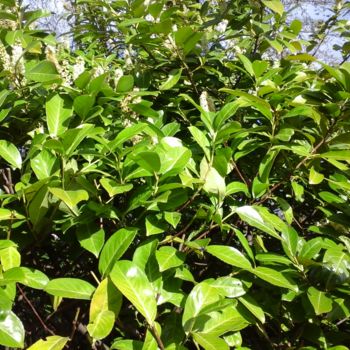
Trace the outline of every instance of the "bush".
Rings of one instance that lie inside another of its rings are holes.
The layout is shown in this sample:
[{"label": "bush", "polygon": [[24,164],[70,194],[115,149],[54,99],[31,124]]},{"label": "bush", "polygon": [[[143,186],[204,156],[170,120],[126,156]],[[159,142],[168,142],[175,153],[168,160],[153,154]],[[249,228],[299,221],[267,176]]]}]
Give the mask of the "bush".
[{"label": "bush", "polygon": [[[54,35],[33,27],[33,22],[46,14],[41,11],[27,11],[12,0],[2,1],[0,41],[1,90],[0,94],[1,220],[0,247],[0,344],[9,348],[47,349],[200,349],[345,349],[350,342],[349,325],[350,221],[349,200],[350,126],[349,122],[350,65],[347,61],[339,66],[328,66],[306,52],[310,45],[297,37],[303,25],[298,19],[289,23],[280,0],[219,2],[173,1],[81,1],[71,7],[74,39],[70,49],[55,40]],[[343,20],[332,20],[328,29],[340,31],[348,26]],[[335,10],[339,19],[349,8],[349,3],[339,2]]]}]

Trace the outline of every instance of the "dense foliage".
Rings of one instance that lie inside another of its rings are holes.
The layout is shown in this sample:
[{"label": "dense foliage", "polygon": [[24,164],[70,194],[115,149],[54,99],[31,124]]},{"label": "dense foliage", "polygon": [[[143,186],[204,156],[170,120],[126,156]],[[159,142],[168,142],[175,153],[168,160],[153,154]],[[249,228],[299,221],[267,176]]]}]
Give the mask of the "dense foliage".
[{"label": "dense foliage", "polygon": [[[346,349],[350,341],[350,213],[349,204],[350,182],[350,84],[349,41],[341,47],[345,63],[335,68],[316,60],[310,53],[322,36],[307,42],[297,37],[303,25],[299,20],[289,21],[280,0],[193,1],[81,0],[72,5],[73,42],[57,42],[54,34],[39,30],[34,23],[46,13],[26,10],[13,0],[1,0],[0,19],[0,169],[1,173],[0,244],[0,345],[9,348],[48,349],[203,349],[207,350],[246,349]],[[337,1],[331,27],[346,39],[350,30],[348,1]]]}]

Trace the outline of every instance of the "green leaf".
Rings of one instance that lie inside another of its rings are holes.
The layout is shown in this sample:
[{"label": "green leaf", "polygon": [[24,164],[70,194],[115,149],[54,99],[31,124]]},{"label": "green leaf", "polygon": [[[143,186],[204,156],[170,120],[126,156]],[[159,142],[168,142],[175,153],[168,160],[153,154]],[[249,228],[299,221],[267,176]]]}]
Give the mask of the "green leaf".
[{"label": "green leaf", "polygon": [[294,60],[310,62],[316,61],[316,58],[313,56],[307,53],[300,53],[302,54],[292,55],[286,56],[285,59],[290,61],[294,61]]},{"label": "green leaf", "polygon": [[308,241],[303,245],[299,255],[299,259],[301,260],[306,259],[313,259],[319,252],[321,250],[323,245],[321,237],[317,237]]},{"label": "green leaf", "polygon": [[204,186],[203,187],[204,191],[218,195],[221,199],[225,196],[226,191],[226,187],[225,180],[219,173],[215,168],[209,165],[205,158],[204,157],[200,165],[200,172],[201,178],[204,182]]},{"label": "green leaf", "polygon": [[252,69],[253,67],[255,77],[258,78],[264,73],[269,66],[269,63],[266,61],[255,60],[252,64]]},{"label": "green leaf", "polygon": [[48,336],[45,340],[41,339],[34,344],[27,349],[29,350],[62,350],[65,346],[69,339],[68,337],[52,336]]},{"label": "green leaf", "polygon": [[250,271],[256,275],[256,276],[269,283],[276,286],[289,289],[296,292],[298,291],[298,287],[296,284],[292,283],[280,272],[276,270],[270,268],[264,267],[258,267],[253,270]]},{"label": "green leaf", "polygon": [[167,225],[161,220],[158,217],[158,215],[148,215],[145,220],[146,231],[146,235],[149,236],[158,234],[162,233],[167,229]]},{"label": "green leaf", "polygon": [[241,105],[241,101],[237,100],[236,101],[225,104],[225,106],[218,112],[217,113],[214,120],[214,127],[216,130],[220,130],[221,128],[228,119],[234,116],[238,109]]},{"label": "green leaf", "polygon": [[156,251],[156,258],[159,265],[159,269],[161,273],[162,272],[171,268],[179,266],[183,264],[185,260],[186,256],[185,254],[179,251],[173,247],[167,246],[165,246]]},{"label": "green leaf", "polygon": [[200,283],[195,286],[187,297],[184,309],[182,320],[182,324],[185,332],[187,333],[191,332],[194,326],[196,319],[200,314],[203,309],[207,307],[212,305],[216,305],[222,298],[219,293],[217,289],[204,281]]},{"label": "green leaf", "polygon": [[49,99],[46,103],[45,108],[46,110],[47,124],[49,132],[52,137],[60,136],[63,132],[67,130],[69,121],[73,113],[72,107],[71,106],[71,102],[66,99],[62,98],[58,93]]},{"label": "green leaf", "polygon": [[4,272],[3,276],[7,283],[11,283],[14,282],[23,284],[31,288],[38,289],[40,290],[45,288],[45,287],[49,281],[49,279],[45,274],[38,270],[25,267],[14,267]]},{"label": "green leaf", "polygon": [[113,343],[110,349],[125,350],[142,350],[143,346],[144,343],[140,341],[128,339],[121,339],[114,342]]},{"label": "green leaf", "polygon": [[282,231],[282,242],[283,248],[286,254],[292,259],[296,255],[298,244],[299,237],[296,231],[295,231],[293,227],[288,227],[288,228]]},{"label": "green leaf", "polygon": [[148,124],[142,123],[138,123],[124,129],[120,132],[114,140],[109,143],[109,146],[112,151],[125,142],[131,139],[136,135],[140,133],[144,130],[147,125]]},{"label": "green leaf", "polygon": [[255,75],[251,61],[245,56],[242,54],[238,54],[239,59],[240,59],[243,64],[246,71],[252,76],[254,76]]},{"label": "green leaf", "polygon": [[136,157],[134,157],[134,161],[144,169],[152,173],[155,172],[159,172],[161,165],[160,159],[159,155],[155,152],[149,151],[146,151],[138,153]]},{"label": "green leaf", "polygon": [[155,293],[152,286],[143,270],[134,263],[130,261],[123,260],[116,262],[110,275],[113,282],[122,293],[145,318],[149,325],[153,325],[157,312],[157,307]]},{"label": "green leaf", "polygon": [[61,137],[62,137],[62,141],[66,157],[70,157],[81,142],[85,139],[87,135],[94,133],[97,129],[91,124],[83,124],[79,126],[79,127],[67,130]]},{"label": "green leaf", "polygon": [[[240,96],[240,105],[243,106],[250,106],[255,108],[256,109],[267,118],[272,121],[272,116],[271,107],[269,103],[265,100],[258,97],[250,94],[246,92],[239,90],[234,90],[226,88],[222,88],[219,90],[230,94],[231,94],[235,96]],[[244,104],[241,102],[245,102]]]},{"label": "green leaf", "polygon": [[131,228],[123,228],[114,233],[107,241],[102,250],[99,261],[98,266],[100,273],[105,276],[111,271],[115,262],[121,258],[128,248],[133,241],[139,229],[130,227]]},{"label": "green leaf", "polygon": [[45,149],[43,149],[38,155],[32,158],[31,157],[30,163],[33,170],[38,180],[46,179],[52,175],[59,169],[59,165],[58,160],[51,152]]},{"label": "green leaf", "polygon": [[248,326],[249,322],[247,318],[247,314],[249,314],[241,305],[237,305],[236,301],[231,301],[228,306],[220,307],[216,310],[210,312],[206,314],[202,315],[202,320],[199,318],[197,322],[195,331],[202,334],[209,334],[217,336],[221,336],[229,331],[232,332],[241,330]]},{"label": "green leaf", "polygon": [[0,261],[2,266],[2,270],[5,271],[15,267],[19,267],[21,263],[21,256],[17,249],[17,248],[10,246],[0,251]]},{"label": "green leaf", "polygon": [[133,184],[119,184],[115,181],[113,179],[107,178],[102,178],[100,181],[100,182],[103,187],[108,193],[110,197],[112,197],[118,194],[128,192],[133,188]]},{"label": "green leaf", "polygon": [[22,165],[22,159],[20,153],[16,147],[16,146],[9,142],[5,140],[0,140],[0,157],[1,157],[11,165],[12,167],[20,169]]},{"label": "green leaf", "polygon": [[210,254],[230,265],[240,268],[244,269],[248,269],[248,270],[252,268],[251,264],[249,261],[240,251],[233,247],[218,245],[211,245],[207,247],[206,246],[206,251]]},{"label": "green leaf", "polygon": [[58,279],[53,279],[48,283],[44,289],[46,292],[54,296],[65,298],[77,299],[84,300],[90,300],[92,295],[96,288],[89,283],[81,279],[75,278],[56,278]]},{"label": "green leaf", "polygon": [[194,340],[202,347],[206,350],[229,350],[229,347],[227,343],[222,339],[216,336],[209,334],[199,333],[195,333],[192,335]]},{"label": "green leaf", "polygon": [[12,311],[0,312],[0,344],[7,347],[20,348],[24,348],[24,335],[25,335],[23,326],[21,321]]},{"label": "green leaf", "polygon": [[59,188],[55,188],[51,187],[49,190],[54,196],[61,200],[73,211],[74,211],[74,209],[78,203],[84,200],[88,200],[89,198],[88,192],[84,190],[65,191],[65,190]]},{"label": "green leaf", "polygon": [[265,315],[263,310],[259,305],[257,301],[251,296],[247,294],[239,298],[239,301],[256,317],[261,323],[265,323]]},{"label": "green leaf", "polygon": [[[3,208],[0,208],[0,221],[5,220],[11,220],[20,219],[24,219],[24,216],[16,212],[16,211]],[[0,241],[1,243],[1,239]]]},{"label": "green leaf", "polygon": [[89,317],[90,323],[94,321],[98,316],[100,312],[108,310],[114,312],[115,318],[118,317],[122,304],[122,295],[120,292],[108,278],[104,278],[98,286],[95,291],[92,298],[90,305]]},{"label": "green leaf", "polygon": [[193,137],[196,142],[202,149],[208,161],[209,161],[210,157],[210,144],[207,138],[203,132],[201,130],[194,126],[191,126],[188,128]]},{"label": "green leaf", "polygon": [[331,151],[324,153],[320,155],[323,158],[339,160],[350,161],[350,150],[341,150],[339,151]]},{"label": "green leaf", "polygon": [[223,296],[230,298],[234,298],[239,297],[245,294],[246,293],[246,289],[243,284],[241,280],[231,277],[226,277],[220,277],[216,279],[210,280],[206,280],[208,284],[209,284],[217,289],[218,293]]},{"label": "green leaf", "polygon": [[104,244],[105,237],[105,233],[103,229],[97,229],[93,225],[89,224],[90,225],[81,225],[77,230],[77,238],[81,246],[85,249],[90,252],[97,258]]},{"label": "green leaf", "polygon": [[87,329],[90,335],[93,339],[98,340],[102,339],[108,336],[112,330],[114,325],[115,319],[114,313],[112,311],[106,310],[102,310],[97,316],[94,320],[87,325]]},{"label": "green leaf", "polygon": [[166,137],[161,140],[161,148],[158,148],[157,150],[160,157],[161,166],[159,172],[168,176],[177,174],[183,171],[183,170],[188,163],[192,155],[191,151],[187,148],[182,146],[181,142],[179,139],[172,137]]},{"label": "green leaf", "polygon": [[229,183],[226,187],[226,196],[234,194],[240,192],[242,192],[249,196],[249,191],[247,185],[244,183],[236,181]]},{"label": "green leaf", "polygon": [[179,69],[171,71],[168,78],[159,88],[159,90],[168,90],[175,86],[178,82],[181,77],[182,72],[182,68]]},{"label": "green leaf", "polygon": [[308,298],[312,305],[316,314],[317,315],[321,315],[321,314],[330,312],[332,309],[332,303],[333,303],[332,299],[328,298],[325,293],[313,287],[309,287],[307,291],[307,294]]},{"label": "green leaf", "polygon": [[241,219],[246,222],[250,225],[263,231],[269,234],[273,237],[279,239],[280,239],[280,237],[271,224],[265,222],[260,214],[254,207],[250,206],[243,206],[234,209]]},{"label": "green leaf", "polygon": [[45,60],[40,62],[32,68],[29,71],[25,73],[25,75],[27,79],[35,82],[44,83],[54,83],[60,81],[60,76],[57,71],[56,66],[50,61]]},{"label": "green leaf", "polygon": [[181,213],[175,212],[166,212],[168,211],[164,212],[164,219],[174,228],[176,228],[179,223],[181,219]]},{"label": "green leaf", "polygon": [[95,103],[95,99],[93,96],[89,95],[83,95],[75,97],[73,105],[74,109],[74,110],[78,115],[80,118],[85,119],[88,115]]},{"label": "green leaf", "polygon": [[279,152],[278,150],[271,151],[271,149],[264,157],[261,162],[259,166],[259,173],[260,181],[264,183],[268,183],[271,170],[273,166],[275,160]]},{"label": "green leaf", "polygon": [[118,92],[122,92],[122,93],[131,91],[134,85],[134,79],[132,75],[123,75],[118,81],[116,88],[117,93]]},{"label": "green leaf", "polygon": [[289,203],[285,200],[283,198],[277,197],[277,201],[283,211],[283,212],[285,219],[289,225],[291,225],[293,221],[294,218],[293,209]]},{"label": "green leaf", "polygon": [[284,12],[284,8],[283,3],[279,0],[262,0],[263,4],[269,8],[273,11],[277,13],[281,16],[282,16]]}]

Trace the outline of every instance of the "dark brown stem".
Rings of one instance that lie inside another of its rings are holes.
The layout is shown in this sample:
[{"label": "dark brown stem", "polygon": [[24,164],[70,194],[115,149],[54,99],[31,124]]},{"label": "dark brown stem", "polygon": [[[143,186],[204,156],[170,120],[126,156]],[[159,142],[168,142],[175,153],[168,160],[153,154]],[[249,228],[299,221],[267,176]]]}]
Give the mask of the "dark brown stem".
[{"label": "dark brown stem", "polygon": [[33,305],[27,297],[21,287],[17,284],[17,287],[21,294],[23,298],[29,306],[40,323],[45,330],[47,332],[51,334],[51,335],[55,335],[55,333],[50,329],[47,326],[42,319]]}]

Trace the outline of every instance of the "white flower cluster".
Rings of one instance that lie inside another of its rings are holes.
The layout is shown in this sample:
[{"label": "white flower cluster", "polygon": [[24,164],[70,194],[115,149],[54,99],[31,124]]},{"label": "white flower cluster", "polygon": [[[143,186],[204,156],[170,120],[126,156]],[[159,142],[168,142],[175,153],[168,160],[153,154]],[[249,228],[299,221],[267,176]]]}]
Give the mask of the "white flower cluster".
[{"label": "white flower cluster", "polygon": [[23,48],[20,41],[16,41],[12,48],[12,58],[11,56],[12,62],[12,66],[16,75],[21,74],[23,75],[25,70],[24,63],[24,59],[23,57],[24,53]]},{"label": "white flower cluster", "polygon": [[213,100],[210,96],[207,91],[203,91],[200,96],[200,106],[207,112],[215,112],[215,105]]},{"label": "white flower cluster", "polygon": [[25,74],[24,60],[23,56],[24,52],[22,46],[20,42],[16,41],[14,45],[12,46],[11,55],[7,53],[5,46],[0,42],[0,65],[4,69],[2,70],[7,71],[11,74],[13,82],[18,83],[25,83],[24,72]]},{"label": "white flower cluster", "polygon": [[215,30],[219,32],[220,33],[224,33],[226,31],[228,23],[228,20],[224,19],[226,20],[221,21],[217,26],[216,24]]},{"label": "white flower cluster", "polygon": [[17,25],[15,21],[10,20],[6,19],[1,19],[0,22],[0,28],[4,29],[15,30],[17,29]]},{"label": "white flower cluster", "polygon": [[0,64],[2,65],[3,69],[4,70],[11,71],[12,67],[11,63],[11,59],[9,55],[6,50],[5,46],[0,42]]},{"label": "white flower cluster", "polygon": [[83,73],[85,69],[85,62],[83,58],[79,56],[78,58],[77,56],[76,62],[73,67],[73,80],[77,79],[79,76],[79,75]]},{"label": "white flower cluster", "polygon": [[116,86],[119,80],[124,74],[122,69],[121,68],[117,68],[116,70],[115,68],[114,77],[114,82],[115,86]]}]

